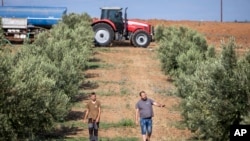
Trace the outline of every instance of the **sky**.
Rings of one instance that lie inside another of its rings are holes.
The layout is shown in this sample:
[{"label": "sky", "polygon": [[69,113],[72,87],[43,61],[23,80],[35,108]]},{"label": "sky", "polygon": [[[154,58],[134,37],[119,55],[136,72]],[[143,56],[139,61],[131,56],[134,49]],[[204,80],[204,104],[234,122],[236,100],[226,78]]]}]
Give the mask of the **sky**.
[{"label": "sky", "polygon": [[[177,20],[205,21],[221,21],[221,0],[1,0],[1,5],[8,6],[40,6],[63,7],[67,7],[67,13],[88,13],[92,17],[100,17],[100,8],[106,6],[116,6],[124,8],[129,7],[127,12],[128,18],[147,19],[154,19]],[[250,21],[250,0],[223,0],[223,21]]]}]

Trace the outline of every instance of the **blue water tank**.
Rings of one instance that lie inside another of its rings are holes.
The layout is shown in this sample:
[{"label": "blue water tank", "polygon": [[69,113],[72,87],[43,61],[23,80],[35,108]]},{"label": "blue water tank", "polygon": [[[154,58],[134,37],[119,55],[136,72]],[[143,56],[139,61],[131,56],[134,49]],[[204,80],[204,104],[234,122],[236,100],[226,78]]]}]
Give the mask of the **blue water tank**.
[{"label": "blue water tank", "polygon": [[5,18],[25,18],[27,19],[28,25],[35,26],[44,26],[46,27],[51,26],[58,23],[58,21],[62,19],[62,16],[66,14],[67,10],[67,8],[65,7],[43,7],[25,6],[3,6],[1,7],[0,8],[0,17]]}]

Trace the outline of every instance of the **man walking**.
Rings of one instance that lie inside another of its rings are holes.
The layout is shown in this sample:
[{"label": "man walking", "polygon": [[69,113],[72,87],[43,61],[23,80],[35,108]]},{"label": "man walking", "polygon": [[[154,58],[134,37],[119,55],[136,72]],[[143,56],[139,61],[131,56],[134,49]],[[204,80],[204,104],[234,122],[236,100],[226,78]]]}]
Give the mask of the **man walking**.
[{"label": "man walking", "polygon": [[138,121],[140,116],[141,135],[142,134],[143,141],[150,141],[150,139],[152,132],[152,118],[154,115],[152,105],[154,105],[160,107],[165,107],[165,105],[160,104],[156,102],[151,99],[147,98],[147,95],[145,91],[141,91],[139,94],[141,98],[137,103],[136,106],[136,112],[135,117],[136,123],[138,126]]},{"label": "man walking", "polygon": [[101,111],[101,107],[100,109],[101,104],[100,101],[96,100],[96,95],[93,91],[90,95],[90,100],[87,104],[86,107],[87,108],[84,119],[84,121],[85,123],[87,118],[88,119],[88,123],[89,137],[90,141],[98,141],[98,132],[100,117]]}]

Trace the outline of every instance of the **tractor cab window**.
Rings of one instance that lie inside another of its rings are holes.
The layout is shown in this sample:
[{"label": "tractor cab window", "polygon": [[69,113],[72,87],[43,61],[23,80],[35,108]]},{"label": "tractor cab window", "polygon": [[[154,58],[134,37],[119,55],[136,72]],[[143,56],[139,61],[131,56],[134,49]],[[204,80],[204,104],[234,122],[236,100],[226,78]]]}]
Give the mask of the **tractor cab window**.
[{"label": "tractor cab window", "polygon": [[120,10],[114,9],[102,9],[101,19],[108,19],[114,22],[123,22],[122,13]]},{"label": "tractor cab window", "polygon": [[124,29],[124,25],[122,16],[122,12],[120,11],[114,10],[110,10],[109,13],[109,19],[114,23],[116,27],[118,32],[122,34]]},{"label": "tractor cab window", "polygon": [[118,32],[121,33],[123,33],[124,27],[123,19],[121,10],[115,9],[102,9],[101,19],[108,19],[114,23],[116,27]]},{"label": "tractor cab window", "polygon": [[108,14],[110,15],[108,16],[111,21],[116,22],[122,22],[122,12],[115,10],[110,10]]}]

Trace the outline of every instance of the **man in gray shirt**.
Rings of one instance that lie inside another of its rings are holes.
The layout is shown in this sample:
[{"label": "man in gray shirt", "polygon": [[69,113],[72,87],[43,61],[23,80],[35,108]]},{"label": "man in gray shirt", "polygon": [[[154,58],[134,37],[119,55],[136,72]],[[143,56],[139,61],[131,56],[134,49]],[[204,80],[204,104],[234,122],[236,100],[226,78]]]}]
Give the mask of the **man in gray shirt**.
[{"label": "man in gray shirt", "polygon": [[139,94],[141,98],[137,103],[136,106],[136,115],[135,119],[136,121],[136,125],[138,125],[139,117],[140,117],[141,134],[142,134],[143,141],[149,141],[152,133],[152,118],[154,115],[152,105],[154,105],[160,107],[165,107],[165,105],[160,104],[156,102],[151,99],[147,98],[147,95],[145,91],[141,91]]}]

